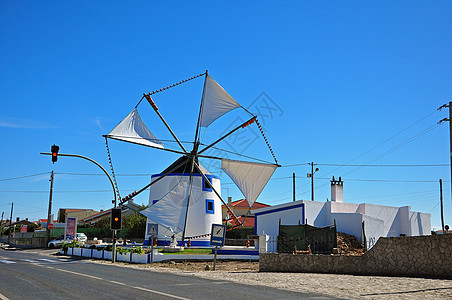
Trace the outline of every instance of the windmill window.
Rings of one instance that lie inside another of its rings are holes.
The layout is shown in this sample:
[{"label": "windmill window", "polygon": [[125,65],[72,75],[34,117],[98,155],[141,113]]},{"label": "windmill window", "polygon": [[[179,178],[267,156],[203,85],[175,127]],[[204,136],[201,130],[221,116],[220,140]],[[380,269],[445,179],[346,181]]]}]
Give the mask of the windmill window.
[{"label": "windmill window", "polygon": [[[209,184],[205,182],[204,176],[202,179],[203,187],[203,191],[212,191],[212,189]],[[208,175],[206,175],[207,178],[212,185],[212,177]]]},{"label": "windmill window", "polygon": [[214,214],[214,200],[210,199],[206,199],[206,213],[209,214]]}]

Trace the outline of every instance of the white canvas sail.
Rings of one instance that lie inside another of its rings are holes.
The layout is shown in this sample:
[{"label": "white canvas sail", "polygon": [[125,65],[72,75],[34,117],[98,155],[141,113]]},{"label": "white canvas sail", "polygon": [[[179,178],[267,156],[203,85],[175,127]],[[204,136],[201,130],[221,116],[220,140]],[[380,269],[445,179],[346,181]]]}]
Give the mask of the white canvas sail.
[{"label": "white canvas sail", "polygon": [[276,165],[238,161],[234,160],[222,159],[222,170],[225,171],[238,187],[245,197],[250,207],[252,206],[274,172],[277,166]]},{"label": "white canvas sail", "polygon": [[230,111],[241,106],[209,75],[206,75],[205,89],[203,94],[202,105],[201,123],[199,124],[203,127],[207,127],[218,118]]},{"label": "white canvas sail", "polygon": [[143,122],[136,108],[132,112],[117,125],[107,136],[107,137],[115,139],[134,143],[142,145],[155,147],[160,148],[164,148],[163,143],[154,136],[146,126]]},{"label": "white canvas sail", "polygon": [[188,181],[181,181],[173,189],[157,202],[144,210],[140,211],[140,213],[160,225],[173,230],[175,234],[184,231],[185,219],[187,209],[188,193],[188,188],[189,184]]}]

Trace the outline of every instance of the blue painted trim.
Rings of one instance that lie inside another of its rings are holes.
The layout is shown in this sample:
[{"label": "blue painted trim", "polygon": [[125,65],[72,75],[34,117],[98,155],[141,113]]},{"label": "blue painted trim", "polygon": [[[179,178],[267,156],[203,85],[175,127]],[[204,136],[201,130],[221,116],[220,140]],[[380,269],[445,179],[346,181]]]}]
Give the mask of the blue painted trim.
[{"label": "blue painted trim", "polygon": [[161,199],[157,200],[152,200],[152,205],[153,205],[159,201]]},{"label": "blue painted trim", "polygon": [[81,251],[80,256],[83,257],[83,248],[79,248],[81,249],[80,253]]},{"label": "blue painted trim", "polygon": [[[167,176],[190,176],[190,173],[170,173],[172,174],[168,174]],[[206,177],[210,177],[212,178],[219,179],[221,178],[215,175],[207,174],[206,173]],[[160,177],[164,175],[164,173],[160,173],[162,174],[157,174],[151,175],[151,178],[158,177]],[[197,173],[193,173],[192,175],[202,177],[202,175]]]},{"label": "blue painted trim", "polygon": [[275,210],[270,210],[263,212],[259,213],[255,213],[255,216],[268,214],[270,213],[274,213],[276,212],[288,210],[300,207],[304,207],[304,205],[303,203],[295,205],[286,207],[274,209]]},{"label": "blue painted trim", "polygon": [[[242,250],[238,249],[233,249],[229,250],[225,249],[218,249],[217,252],[217,254],[228,255],[259,255],[259,250],[257,249]],[[212,253],[214,253],[214,249],[212,249]]]},{"label": "blue painted trim", "polygon": [[134,253],[130,253],[130,262],[132,262],[132,254]]},{"label": "blue painted trim", "polygon": [[[215,203],[213,199],[207,199],[205,200],[206,214],[214,214],[215,212]],[[209,207],[209,203],[212,203],[212,208],[213,209],[209,210],[208,205]]]},{"label": "blue painted trim", "polygon": [[147,264],[150,264],[150,255],[152,254],[147,254]]},{"label": "blue painted trim", "polygon": [[102,250],[102,259],[104,259],[104,251],[106,250]]},{"label": "blue painted trim", "polygon": [[93,250],[95,249],[91,249],[91,259],[93,256]]},{"label": "blue painted trim", "polygon": [[[212,189],[211,187],[207,187],[207,185],[205,181],[204,177],[202,177],[202,187],[203,191],[210,191],[211,193]],[[212,178],[214,177],[211,175],[206,175],[207,179],[209,180],[211,184],[213,183]]]}]

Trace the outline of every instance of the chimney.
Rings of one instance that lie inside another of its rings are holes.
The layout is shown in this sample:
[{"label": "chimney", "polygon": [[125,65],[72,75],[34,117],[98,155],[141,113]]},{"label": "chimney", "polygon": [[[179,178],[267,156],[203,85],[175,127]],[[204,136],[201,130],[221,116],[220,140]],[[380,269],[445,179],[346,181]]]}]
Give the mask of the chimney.
[{"label": "chimney", "polygon": [[335,180],[334,175],[331,182],[331,201],[343,203],[343,182],[341,179],[341,177],[339,177],[339,180]]},{"label": "chimney", "polygon": [[229,207],[232,203],[232,197],[228,197],[228,205]]},{"label": "chimney", "polygon": [[16,220],[16,222],[19,222],[20,221],[20,217],[17,217]]}]

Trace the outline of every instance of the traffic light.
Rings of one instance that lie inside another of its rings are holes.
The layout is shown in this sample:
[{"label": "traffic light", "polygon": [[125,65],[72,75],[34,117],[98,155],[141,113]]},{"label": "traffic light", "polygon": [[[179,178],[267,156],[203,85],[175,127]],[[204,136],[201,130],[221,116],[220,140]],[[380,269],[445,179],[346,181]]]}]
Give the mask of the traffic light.
[{"label": "traffic light", "polygon": [[55,163],[57,161],[58,157],[59,146],[58,146],[54,144],[54,145],[51,146],[52,158],[52,162]]},{"label": "traffic light", "polygon": [[122,209],[120,208],[113,208],[111,211],[111,229],[114,230],[121,230],[122,226]]}]

